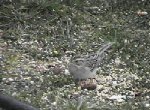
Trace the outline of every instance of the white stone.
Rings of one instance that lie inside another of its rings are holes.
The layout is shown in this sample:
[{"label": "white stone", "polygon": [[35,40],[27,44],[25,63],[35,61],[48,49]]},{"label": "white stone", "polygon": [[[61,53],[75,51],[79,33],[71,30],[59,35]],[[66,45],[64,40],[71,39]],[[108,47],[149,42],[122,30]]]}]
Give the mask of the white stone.
[{"label": "white stone", "polygon": [[14,79],[12,78],[8,78],[8,81],[14,81]]}]

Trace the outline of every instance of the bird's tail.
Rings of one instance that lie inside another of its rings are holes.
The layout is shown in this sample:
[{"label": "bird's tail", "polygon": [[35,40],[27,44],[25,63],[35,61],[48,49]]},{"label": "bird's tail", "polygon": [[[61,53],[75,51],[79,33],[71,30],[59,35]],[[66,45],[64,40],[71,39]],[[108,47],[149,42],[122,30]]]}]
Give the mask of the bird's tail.
[{"label": "bird's tail", "polygon": [[[97,52],[98,59],[97,60],[97,64],[100,62],[101,62],[104,57],[104,55],[105,51],[111,47],[113,43],[114,42],[110,42],[108,43],[103,45]],[[97,66],[99,65],[96,65],[96,67]]]}]

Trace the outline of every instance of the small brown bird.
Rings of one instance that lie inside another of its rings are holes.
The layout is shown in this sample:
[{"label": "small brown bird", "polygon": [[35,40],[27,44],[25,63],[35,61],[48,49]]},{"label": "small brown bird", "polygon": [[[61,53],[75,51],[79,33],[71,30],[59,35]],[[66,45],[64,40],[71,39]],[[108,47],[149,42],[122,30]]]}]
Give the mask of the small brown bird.
[{"label": "small brown bird", "polygon": [[[104,56],[105,51],[114,43],[108,42],[110,43],[107,43],[103,45],[102,46],[96,53],[84,56],[80,57],[82,58],[77,58],[70,63],[69,66],[69,71],[72,76],[73,74],[73,78],[77,81],[80,81],[90,79],[95,79],[96,77],[96,72],[102,61],[105,55]],[[84,85],[89,86],[89,84],[93,84],[91,82],[90,83],[86,84],[88,83],[84,83]],[[79,83],[82,84],[82,83],[83,82]],[[83,85],[82,86],[84,89]]]}]

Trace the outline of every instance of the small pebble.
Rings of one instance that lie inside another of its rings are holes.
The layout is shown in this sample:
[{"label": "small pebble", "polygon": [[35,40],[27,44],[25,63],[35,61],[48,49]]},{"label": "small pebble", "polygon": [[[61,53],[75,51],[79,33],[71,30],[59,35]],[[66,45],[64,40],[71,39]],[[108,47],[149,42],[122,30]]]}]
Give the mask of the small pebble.
[{"label": "small pebble", "polygon": [[12,81],[11,82],[15,80],[12,78],[8,78],[8,81]]}]

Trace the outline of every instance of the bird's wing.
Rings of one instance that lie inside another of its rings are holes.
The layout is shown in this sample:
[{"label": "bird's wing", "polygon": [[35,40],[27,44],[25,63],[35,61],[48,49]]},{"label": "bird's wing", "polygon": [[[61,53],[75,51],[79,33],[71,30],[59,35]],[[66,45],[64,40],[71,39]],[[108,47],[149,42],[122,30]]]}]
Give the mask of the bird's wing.
[{"label": "bird's wing", "polygon": [[114,43],[109,43],[111,42],[107,43],[103,45],[102,46],[95,54],[92,54],[86,57],[84,60],[83,65],[82,63],[83,66],[91,68],[91,70],[93,70],[98,67],[103,59],[104,59],[105,55],[104,56],[105,51]]}]

